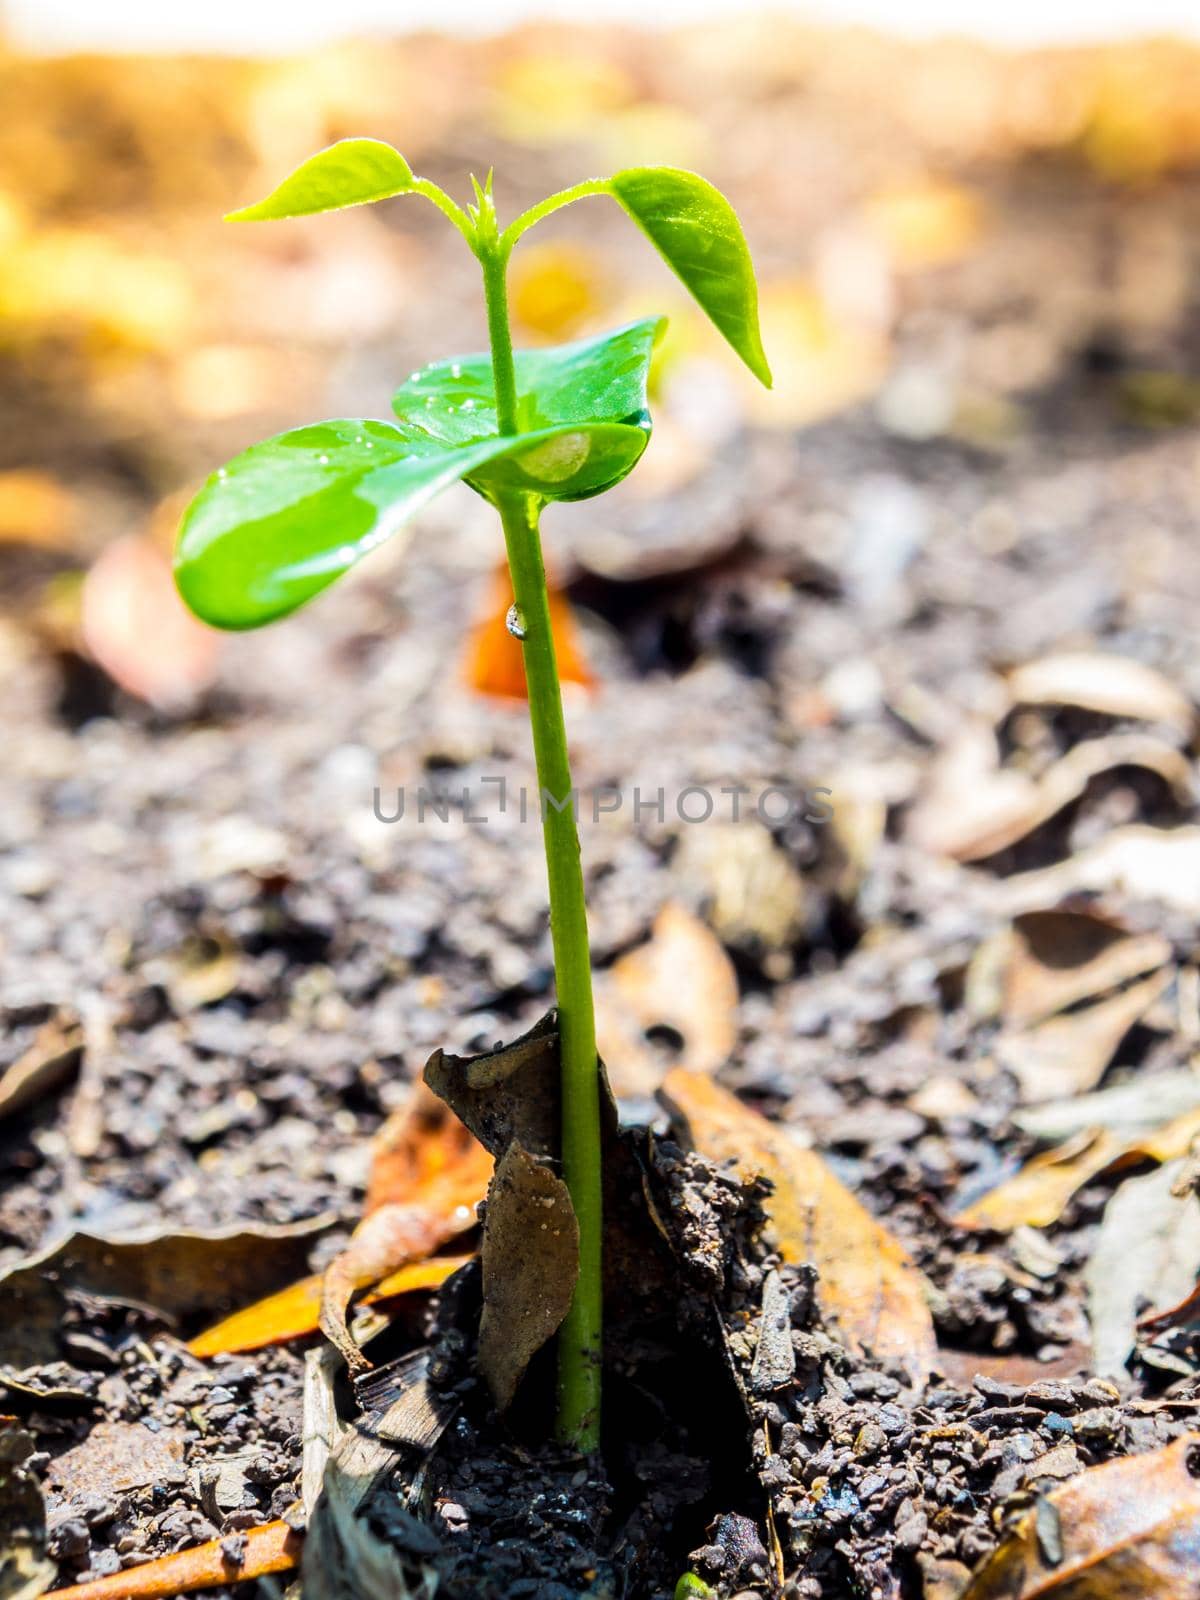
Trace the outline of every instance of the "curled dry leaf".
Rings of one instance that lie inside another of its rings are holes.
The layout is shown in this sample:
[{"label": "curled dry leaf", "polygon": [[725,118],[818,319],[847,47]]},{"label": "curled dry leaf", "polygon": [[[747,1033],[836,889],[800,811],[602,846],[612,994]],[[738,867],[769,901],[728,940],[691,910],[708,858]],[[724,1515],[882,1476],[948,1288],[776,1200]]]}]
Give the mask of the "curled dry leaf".
[{"label": "curled dry leaf", "polygon": [[818,1293],[823,1312],[834,1319],[852,1346],[903,1367],[917,1382],[925,1379],[936,1363],[936,1344],[924,1279],[901,1244],[832,1173],[817,1153],[803,1147],[707,1077],[676,1068],[665,1079],[662,1096],[687,1125],[694,1148],[714,1161],[732,1161],[741,1172],[763,1174],[774,1187],[765,1207],[783,1259],[790,1263],[812,1262],[820,1274]]},{"label": "curled dry leaf", "polygon": [[215,675],[219,636],[194,618],[178,594],[169,564],[152,539],[133,534],[108,545],[87,573],[82,596],[82,632],[87,649],[99,665],[122,688],[163,711],[187,708],[211,683]]},{"label": "curled dry leaf", "polygon": [[1183,804],[1191,799],[1191,771],[1186,757],[1165,742],[1144,734],[1115,734],[1079,743],[1036,779],[1023,771],[999,767],[995,737],[989,726],[976,726],[966,731],[937,761],[929,790],[914,809],[909,830],[914,842],[923,848],[965,862],[982,861],[1020,841],[1080,797],[1095,777],[1122,767],[1138,767],[1159,775]]},{"label": "curled dry leaf", "polygon": [[334,1225],[334,1219],[327,1217],[282,1226],[246,1225],[204,1231],[148,1234],[119,1240],[79,1233],[0,1274],[0,1362],[22,1369],[60,1359],[59,1333],[68,1291],[75,1290],[148,1304],[170,1318],[225,1309],[269,1283],[293,1278],[306,1263],[311,1245]]},{"label": "curled dry leaf", "polygon": [[1023,665],[1008,674],[1007,686],[1016,705],[1077,707],[1113,716],[1164,724],[1185,736],[1190,734],[1195,721],[1195,710],[1186,696],[1158,671],[1130,658],[1096,652],[1061,652]]},{"label": "curled dry leaf", "polygon": [[233,1547],[228,1539],[216,1539],[81,1585],[51,1592],[44,1600],[168,1600],[178,1594],[232,1584],[291,1570],[298,1565],[304,1539],[287,1521],[278,1520],[239,1535],[245,1542],[240,1554],[231,1554]]},{"label": "curled dry leaf", "polygon": [[0,1077],[0,1121],[32,1105],[66,1081],[78,1068],[83,1048],[83,1032],[77,1017],[60,1015],[44,1024],[28,1048]]},{"label": "curled dry leaf", "polygon": [[1035,1156],[1016,1174],[956,1214],[955,1221],[962,1227],[1008,1231],[1024,1225],[1046,1227],[1057,1221],[1074,1195],[1090,1180],[1143,1160],[1170,1161],[1186,1154],[1200,1134],[1200,1109],[1193,1109],[1154,1129],[1124,1136],[1103,1128],[1084,1130],[1058,1147]]},{"label": "curled dry leaf", "polygon": [[1014,919],[1001,959],[1001,1014],[1008,1027],[1027,1027],[1162,967],[1171,959],[1171,944],[1158,933],[1131,934],[1114,923],[1089,913],[1055,909],[1031,912]]},{"label": "curled dry leaf", "polygon": [[1152,901],[1193,916],[1200,916],[1200,825],[1166,829],[1142,825],[1133,825],[1112,830],[1095,844],[1052,866],[1013,876],[1002,885],[996,901],[1012,914],[1057,903],[1080,891],[1119,896],[1135,901]]},{"label": "curled dry leaf", "polygon": [[492,1169],[492,1158],[454,1114],[420,1081],[405,1109],[386,1124],[378,1141],[367,1195],[367,1214],[346,1247],[326,1269],[321,1292],[320,1327],[356,1372],[368,1365],[346,1325],[347,1309],[355,1292],[433,1254],[442,1244],[475,1225],[475,1207],[484,1196]]},{"label": "curled dry leaf", "polygon": [[615,1092],[624,1096],[652,1095],[663,1079],[661,1060],[646,1042],[646,1031],[659,1025],[671,1028],[683,1038],[683,1059],[690,1070],[710,1074],[728,1059],[736,1040],[737,979],[732,963],[718,939],[705,924],[678,904],[666,904],[657,915],[650,940],[618,959],[597,992],[598,1053],[608,1062]]},{"label": "curled dry leaf", "polygon": [[1135,1345],[1139,1306],[1179,1302],[1193,1286],[1200,1271],[1200,1202],[1192,1191],[1174,1192],[1184,1162],[1175,1160],[1150,1173],[1124,1181],[1109,1200],[1086,1271],[1089,1319],[1092,1327],[1095,1372],[1103,1376],[1123,1375],[1128,1358]]},{"label": "curled dry leaf", "polygon": [[1020,1520],[976,1573],[961,1600],[1123,1600],[1127,1596],[1145,1600],[1181,1600],[1196,1593],[1196,1551],[1200,1536],[1200,1483],[1189,1468],[1200,1438],[1192,1434],[1159,1451],[1110,1462],[1086,1470],[1040,1500]]},{"label": "curled dry leaf", "polygon": [[579,1269],[579,1229],[566,1183],[514,1141],[499,1161],[489,1190],[482,1245],[483,1309],[479,1332],[478,1364],[498,1411],[507,1410],[532,1356],[556,1332],[569,1310]]},{"label": "curled dry leaf", "polygon": [[1159,999],[1173,979],[1173,970],[1163,970],[1087,1007],[1048,1019],[1024,1031],[1001,1035],[994,1044],[995,1061],[1017,1078],[1023,1103],[1033,1103],[1096,1088],[1123,1038]]}]

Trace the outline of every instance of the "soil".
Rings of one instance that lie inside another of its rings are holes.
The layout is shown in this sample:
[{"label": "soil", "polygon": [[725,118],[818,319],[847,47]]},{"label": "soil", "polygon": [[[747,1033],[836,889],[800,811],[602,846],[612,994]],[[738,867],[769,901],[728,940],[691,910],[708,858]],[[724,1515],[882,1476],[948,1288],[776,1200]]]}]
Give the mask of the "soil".
[{"label": "soil", "polygon": [[[795,1378],[764,1399],[723,1343],[730,1317],[757,1318],[770,1245],[743,1234],[725,1278],[663,1307],[672,1337],[612,1376],[607,1456],[595,1471],[537,1442],[551,1376],[538,1367],[512,1429],[491,1421],[469,1367],[470,1331],[432,1298],[407,1314],[403,1342],[432,1338],[459,1409],[423,1471],[426,1547],[450,1594],[560,1600],[581,1592],[660,1600],[689,1567],[727,1593],[770,1593],[781,1561],[789,1600],[951,1595],[1034,1491],[1094,1462],[1149,1450],[1194,1427],[1200,1388],[1194,1341],[1112,1379],[1092,1373],[1084,1275],[1115,1176],[1090,1181],[1045,1232],[968,1233],[952,1213],[1019,1167],[1035,1144],[1011,1119],[1020,1097],[966,995],[967,964],[1001,921],[994,892],[1016,874],[1065,860],[1121,824],[1194,822],[1195,806],[1163,778],[1124,766],[981,866],[960,868],[907,826],[940,747],[994,707],[997,672],[1057,648],[1098,649],[1142,661],[1200,700],[1193,379],[1200,186],[1191,174],[1124,191],[1066,156],[960,163],[991,221],[976,249],[896,277],[889,381],[823,421],[715,434],[693,474],[552,513],[545,530],[600,688],[567,708],[578,785],[672,797],[582,828],[596,966],[603,971],[641,942],[668,901],[707,914],[736,966],[740,993],[724,1084],[813,1141],[843,1179],[895,1232],[933,1283],[941,1368],[926,1390],[852,1352],[818,1315],[811,1273],[784,1269]],[[46,582],[81,559],[7,545],[0,655],[6,749],[0,797],[0,1069],[20,1060],[52,1021],[83,1025],[83,1059],[0,1132],[0,1265],[10,1266],[75,1230],[105,1235],[328,1219],[309,1260],[318,1271],[358,1220],[373,1136],[435,1047],[479,1051],[522,1032],[551,1002],[551,962],[538,829],[511,814],[483,825],[414,815],[418,785],[487,802],[486,777],[535,790],[523,708],[476,697],[461,677],[465,638],[500,551],[487,507],[463,491],[431,506],[414,531],[295,620],[224,643],[216,680],[180,713],[150,711],[44,625]],[[300,1490],[303,1347],[199,1363],[179,1343],[210,1318],[68,1290],[58,1360],[23,1370],[2,1401],[29,1432],[62,1585],[289,1514]],[[203,425],[171,411],[151,362],[136,417],[101,404],[79,421],[71,351],[55,367],[14,349],[0,369],[8,464],[53,469],[97,512],[89,540],[127,531],[247,437],[247,419]],[[820,192],[789,195],[763,166],[711,173],[741,201],[768,276],[871,184],[891,125],[785,73],[768,97],[757,77],[723,92],[715,134],[748,102],[795,124],[827,162]],[[362,335],[294,405],[325,415],[478,330],[473,288],[452,247],[421,220],[408,244],[442,298],[398,335]],[[681,822],[672,799],[689,784],[829,792],[834,822],[796,812],[734,826]],[[1002,720],[997,747],[1035,769],[1121,718],[1072,711]],[[1126,1037],[1103,1082],[1154,1081],[1190,1060],[1196,1035],[1160,1019]],[[576,150],[498,146],[486,158],[544,192],[579,177]],[[1131,925],[1164,934],[1180,962],[1196,954],[1192,918],[1155,900],[1123,907]],[[733,1181],[665,1143],[658,1148],[700,1210]],[[448,182],[488,133],[465,113],[428,172]],[[401,1544],[412,1461],[379,1492],[369,1517]],[[1165,289],[1139,245],[1150,232],[1184,287]],[[666,1064],[682,1056],[679,1030],[658,1026],[643,1040]],[[908,128],[896,148],[925,166],[950,159]],[[631,1095],[627,1120],[667,1131],[656,1106]],[[603,218],[592,240],[617,263],[619,219]],[[1169,407],[1148,403],[1145,374],[1168,374]],[[955,419],[927,426],[928,394],[950,400]],[[411,796],[401,822],[384,815],[399,785]],[[302,416],[250,418],[254,437]],[[214,303],[237,303],[232,266]],[[1176,741],[1194,784],[1191,738]]]}]

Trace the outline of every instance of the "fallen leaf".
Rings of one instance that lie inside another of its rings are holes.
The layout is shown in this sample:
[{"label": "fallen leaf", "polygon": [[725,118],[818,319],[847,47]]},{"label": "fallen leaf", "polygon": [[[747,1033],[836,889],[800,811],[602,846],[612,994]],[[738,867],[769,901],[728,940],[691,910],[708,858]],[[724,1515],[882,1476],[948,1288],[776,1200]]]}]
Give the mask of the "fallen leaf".
[{"label": "fallen leaf", "polygon": [[65,1082],[77,1069],[82,1056],[83,1036],[78,1018],[61,1013],[43,1025],[28,1048],[0,1077],[0,1122],[35,1103]]},{"label": "fallen leaf", "polygon": [[229,1539],[218,1539],[70,1588],[52,1591],[43,1600],[168,1600],[176,1594],[237,1583],[293,1569],[298,1565],[304,1539],[287,1521],[279,1520],[240,1534],[245,1543],[240,1556],[228,1554]]},{"label": "fallen leaf", "polygon": [[608,1064],[615,1093],[629,1097],[652,1095],[663,1079],[662,1059],[647,1042],[647,1031],[659,1026],[672,1029],[682,1040],[681,1054],[689,1070],[710,1074],[727,1060],[736,1042],[737,977],[729,957],[711,929],[678,904],[666,904],[656,916],[650,940],[619,958],[596,988],[598,1051]]},{"label": "fallen leaf", "polygon": [[1122,1135],[1150,1132],[1170,1119],[1180,1117],[1200,1106],[1200,1072],[1187,1067],[1153,1074],[1153,1093],[1148,1093],[1147,1083],[1136,1077],[1107,1089],[1012,1112],[1013,1121],[1024,1131],[1045,1142],[1060,1142],[1087,1130],[1103,1128]]},{"label": "fallen leaf", "polygon": [[1090,913],[1056,909],[1032,912],[1014,919],[1001,980],[1003,1017],[1008,1026],[1024,1028],[1164,966],[1172,954],[1170,942],[1158,934],[1131,934],[1115,924]]},{"label": "fallen leaf", "polygon": [[1124,1180],[1109,1201],[1085,1271],[1094,1354],[1094,1369],[1100,1376],[1124,1376],[1127,1359],[1134,1348],[1139,1308],[1144,1305],[1179,1302],[1195,1284],[1200,1268],[1200,1201],[1193,1192],[1173,1193],[1184,1162],[1172,1161],[1147,1174]]},{"label": "fallen leaf", "polygon": [[[522,701],[527,698],[521,642],[508,630],[507,621],[514,602],[512,586],[506,565],[500,567],[494,576],[482,613],[468,640],[465,656],[465,678],[469,686],[479,694]],[[548,582],[550,619],[560,680],[592,690],[596,683],[579,649],[573,611],[567,597],[552,582]]]},{"label": "fallen leaf", "polygon": [[1164,970],[1089,1006],[1054,1017],[1023,1031],[1000,1035],[994,1043],[994,1060],[1018,1079],[1022,1103],[1032,1103],[1096,1088],[1123,1038],[1162,995],[1173,979],[1173,970]]},{"label": "fallen leaf", "polygon": [[108,545],[89,570],[83,586],[81,627],[88,652],[120,687],[159,709],[172,712],[190,706],[214,679],[219,643],[217,634],[193,618],[177,592],[169,563],[151,539],[133,534]]},{"label": "fallen leaf", "polygon": [[1018,1173],[955,1214],[955,1222],[964,1227],[1008,1231],[1023,1225],[1046,1227],[1057,1221],[1076,1192],[1093,1179],[1146,1159],[1165,1163],[1187,1154],[1200,1132],[1200,1109],[1194,1109],[1157,1127],[1124,1137],[1102,1128],[1085,1130],[1055,1149],[1037,1154]]},{"label": "fallen leaf", "polygon": [[[754,817],[684,829],[672,861],[672,874],[704,902],[706,919],[722,943],[744,949],[773,951],[785,949],[794,942],[802,926],[806,897],[803,877],[768,829]],[[845,807],[840,789],[836,821],[843,821]]]},{"label": "fallen leaf", "polygon": [[1083,795],[1089,783],[1100,775],[1124,767],[1142,768],[1158,775],[1185,805],[1191,801],[1191,770],[1185,755],[1160,740],[1141,733],[1113,734],[1079,743],[1036,778],[1023,771],[999,766],[999,751],[990,724],[970,728],[935,761],[927,792],[914,808],[909,821],[909,836],[922,848],[965,862],[982,861],[1022,840]]},{"label": "fallen leaf", "polygon": [[[250,1351],[304,1337],[318,1331],[322,1275],[317,1273],[221,1321],[190,1341],[187,1347],[191,1354],[200,1358]],[[471,1258],[467,1256],[437,1256],[409,1264],[383,1278],[363,1295],[361,1303],[369,1305],[419,1291],[437,1288]]]},{"label": "fallen leaf", "polygon": [[82,1502],[106,1490],[125,1491],[155,1483],[180,1485],[188,1480],[184,1460],[184,1434],[181,1429],[161,1428],[154,1430],[139,1422],[101,1421],[95,1424],[81,1441],[55,1458],[47,1472],[46,1482],[65,1503]]},{"label": "fallen leaf", "polygon": [[811,1262],[819,1272],[818,1298],[825,1313],[834,1318],[852,1346],[904,1367],[917,1381],[926,1377],[936,1364],[936,1343],[924,1279],[901,1244],[832,1173],[817,1153],[805,1148],[704,1075],[675,1068],[663,1082],[663,1099],[685,1121],[695,1148],[711,1160],[732,1162],[743,1174],[762,1173],[775,1187],[765,1206],[784,1261],[791,1263]]},{"label": "fallen leaf", "polygon": [[478,1366],[499,1412],[508,1409],[531,1358],[558,1329],[569,1310],[579,1272],[579,1230],[569,1192],[563,1180],[513,1140],[498,1163],[489,1189],[482,1244],[483,1306],[478,1345]]},{"label": "fallen leaf", "polygon": [[170,1318],[225,1309],[269,1282],[292,1278],[305,1263],[312,1244],[335,1224],[333,1218],[323,1217],[285,1226],[245,1225],[204,1231],[155,1233],[115,1239],[80,1233],[0,1273],[0,1362],[21,1369],[60,1360],[59,1331],[68,1290],[147,1304]]},{"label": "fallen leaf", "polygon": [[1200,1533],[1200,1484],[1188,1466],[1200,1437],[1190,1434],[1164,1449],[1091,1467],[1038,1501],[977,1570],[962,1600],[1036,1600],[1057,1595],[1062,1600],[1116,1600],[1127,1595],[1141,1600],[1179,1600],[1196,1593],[1195,1549]]},{"label": "fallen leaf", "polygon": [[1062,652],[1022,665],[1008,674],[1007,686],[1014,705],[1079,707],[1117,717],[1165,724],[1183,735],[1190,735],[1195,722],[1195,710],[1188,698],[1158,671],[1130,658],[1098,652]]},{"label": "fallen leaf", "polygon": [[1122,896],[1134,901],[1153,901],[1193,916],[1200,916],[1200,825],[1163,829],[1144,825],[1133,825],[1112,830],[1095,844],[1054,866],[1015,875],[1006,881],[996,899],[1012,913],[1061,902],[1072,895],[1083,891]]},{"label": "fallen leaf", "polygon": [[345,1357],[352,1372],[362,1370],[367,1363],[347,1327],[346,1313],[354,1293],[387,1277],[406,1265],[430,1257],[442,1244],[475,1225],[475,1208],[485,1194],[493,1165],[492,1158],[466,1127],[423,1082],[416,1083],[407,1106],[386,1124],[377,1141],[368,1188],[366,1214],[346,1247],[326,1268],[321,1291],[320,1328]]}]

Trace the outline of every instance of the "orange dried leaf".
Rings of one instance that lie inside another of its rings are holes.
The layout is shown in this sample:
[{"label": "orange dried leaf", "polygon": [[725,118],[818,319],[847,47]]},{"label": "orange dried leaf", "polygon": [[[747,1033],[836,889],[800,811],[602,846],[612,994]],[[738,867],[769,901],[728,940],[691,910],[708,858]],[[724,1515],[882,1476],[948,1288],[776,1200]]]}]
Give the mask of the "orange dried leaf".
[{"label": "orange dried leaf", "polygon": [[779,1249],[787,1262],[813,1262],[820,1275],[818,1291],[824,1312],[834,1317],[851,1344],[904,1367],[916,1378],[925,1378],[936,1364],[936,1343],[924,1279],[899,1241],[840,1182],[816,1152],[804,1148],[706,1076],[676,1068],[665,1079],[663,1095],[685,1117],[696,1149],[713,1160],[733,1162],[740,1171],[765,1175],[774,1185],[766,1207]]},{"label": "orange dried leaf", "polygon": [[1062,1599],[1117,1600],[1136,1595],[1141,1600],[1176,1600],[1195,1593],[1196,1551],[1200,1536],[1200,1482],[1189,1468],[1189,1459],[1200,1442],[1200,1435],[1192,1434],[1163,1449],[1089,1468],[1038,1501],[976,1572],[962,1600],[1038,1600],[1058,1596]]},{"label": "orange dried leaf", "polygon": [[[468,643],[465,659],[465,680],[477,693],[523,701],[527,698],[521,644],[508,630],[506,620],[514,599],[507,568],[500,567],[493,581],[481,621],[475,626]],[[552,584],[548,584],[551,623],[560,679],[590,689],[595,687],[595,681],[579,650],[573,613],[567,598]]]},{"label": "orange dried leaf", "polygon": [[223,1540],[214,1540],[102,1578],[50,1593],[43,1600],[166,1600],[176,1594],[245,1581],[293,1569],[298,1565],[304,1537],[281,1519],[245,1533],[245,1548],[240,1558],[230,1559]]},{"label": "orange dried leaf", "polygon": [[[242,1353],[304,1337],[317,1331],[321,1297],[322,1274],[315,1274],[221,1321],[192,1340],[186,1348],[199,1359],[224,1354]],[[470,1259],[470,1256],[440,1256],[406,1265],[377,1283],[363,1298],[365,1305],[423,1290],[436,1288]]]}]

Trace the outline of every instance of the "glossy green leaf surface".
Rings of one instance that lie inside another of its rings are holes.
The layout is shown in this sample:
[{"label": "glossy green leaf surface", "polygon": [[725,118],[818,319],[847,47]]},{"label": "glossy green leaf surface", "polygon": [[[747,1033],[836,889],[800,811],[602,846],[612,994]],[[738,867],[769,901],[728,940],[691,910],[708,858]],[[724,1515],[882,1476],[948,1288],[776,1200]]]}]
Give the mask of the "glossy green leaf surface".
[{"label": "glossy green leaf surface", "polygon": [[371,138],[350,138],[338,142],[306,160],[261,201],[229,214],[226,221],[266,221],[302,216],[365,204],[411,191],[415,179],[406,161],[391,145]]},{"label": "glossy green leaf surface", "polygon": [[385,540],[442,489],[463,478],[485,494],[503,486],[554,498],[581,498],[626,475],[646,447],[645,429],[616,423],[569,424],[511,437],[492,437],[449,448],[432,440],[414,441],[395,426],[377,421],[336,420],[298,429],[254,445],[211,477],[186,512],[176,548],[176,583],[189,607],[208,623],[231,630],[256,627],[287,615],[337,579]]},{"label": "glossy green leaf surface", "polygon": [[634,222],[638,225],[725,338],[759,380],[770,388],[772,380],[759,329],[757,286],[748,245],[734,209],[715,187],[693,173],[666,167],[629,168],[610,179],[607,188]]},{"label": "glossy green leaf surface", "polygon": [[[545,349],[515,352],[519,427],[530,432],[564,423],[621,422],[648,428],[647,379],[653,348],[665,322],[659,317],[632,323],[606,334]],[[497,433],[497,422],[491,361],[486,353],[432,363],[414,375],[394,393],[393,406],[403,433],[458,445]]]}]

